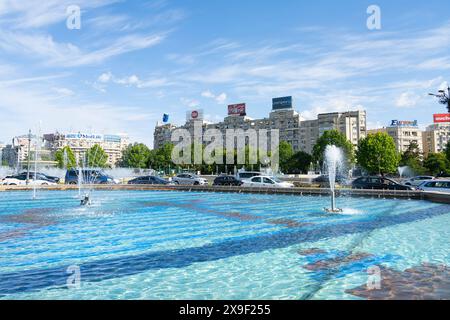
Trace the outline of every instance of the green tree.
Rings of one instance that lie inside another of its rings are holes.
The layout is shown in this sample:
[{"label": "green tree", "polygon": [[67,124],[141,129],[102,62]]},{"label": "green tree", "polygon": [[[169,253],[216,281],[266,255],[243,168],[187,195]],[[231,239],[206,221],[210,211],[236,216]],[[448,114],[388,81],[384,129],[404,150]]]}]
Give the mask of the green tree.
[{"label": "green tree", "polygon": [[108,167],[107,160],[108,162],[108,156],[101,146],[97,144],[87,150],[86,154],[87,166],[93,168],[104,168]]},{"label": "green tree", "polygon": [[356,154],[357,160],[360,166],[367,170],[369,173],[374,174],[378,173],[383,175],[388,173],[392,173],[397,171],[401,156],[397,151],[395,143],[392,137],[385,133],[377,133],[375,134],[370,134],[359,142]]},{"label": "green tree", "polygon": [[428,169],[431,174],[436,175],[443,173],[449,173],[450,171],[450,163],[445,154],[443,153],[430,153],[427,158],[424,162],[424,166]]},{"label": "green tree", "polygon": [[134,145],[130,145],[124,150],[121,162],[121,166],[130,168],[143,169],[147,168],[149,160],[150,154],[150,150],[145,144],[141,144],[135,143]]},{"label": "green tree", "polygon": [[279,156],[279,160],[280,168],[281,172],[287,173],[290,171],[291,167],[290,168],[292,157],[294,156],[294,152],[292,147],[289,143],[285,141],[281,141],[278,148]]},{"label": "green tree", "polygon": [[169,166],[173,167],[174,165],[172,161],[172,151],[174,147],[174,145],[170,143],[166,143],[162,148],[151,150],[149,154],[148,161],[148,167],[150,167],[154,169],[163,168],[169,167]]},{"label": "green tree", "polygon": [[344,134],[336,130],[331,130],[329,131],[325,131],[323,135],[318,139],[313,149],[313,159],[316,164],[318,162],[321,167],[323,166],[325,149],[329,145],[334,145],[342,149],[348,163],[354,163],[354,150],[353,146],[350,141],[348,141]]},{"label": "green tree", "polygon": [[58,168],[63,169],[69,169],[76,168],[76,159],[72,149],[71,150],[70,146],[67,146],[55,152],[55,160],[57,163]]},{"label": "green tree", "polygon": [[401,155],[400,166],[406,166],[412,169],[413,170],[415,174],[419,174],[420,175],[425,173],[426,169],[423,167],[421,159],[422,154],[421,156],[420,150],[418,144],[413,142],[409,146],[407,150]]},{"label": "green tree", "polygon": [[445,151],[446,157],[449,162],[450,160],[450,140],[447,144]]},{"label": "green tree", "polygon": [[289,162],[288,169],[287,173],[296,174],[302,173],[306,174],[310,168],[313,158],[311,155],[305,152],[301,151],[299,151],[292,156]]}]

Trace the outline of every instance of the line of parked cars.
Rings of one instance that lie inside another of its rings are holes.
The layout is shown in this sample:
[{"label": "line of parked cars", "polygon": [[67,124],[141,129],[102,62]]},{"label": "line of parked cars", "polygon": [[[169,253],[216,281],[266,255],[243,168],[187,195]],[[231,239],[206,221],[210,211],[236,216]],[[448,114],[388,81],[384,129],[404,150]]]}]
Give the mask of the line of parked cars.
[{"label": "line of parked cars", "polygon": [[[347,177],[337,175],[336,179],[336,183],[349,186],[353,189],[386,190],[411,190],[430,191],[450,193],[450,180],[446,179],[437,179],[432,176],[421,176],[405,179],[400,183],[388,177],[372,176],[360,177],[350,182]],[[235,175],[221,175],[215,178],[213,182],[213,186],[230,186],[274,188],[291,188],[295,185],[272,176],[265,175],[260,172],[247,172],[239,172]],[[208,180],[192,173],[181,173],[171,179],[167,180],[161,177],[148,175],[137,177],[129,181],[128,184],[133,185],[196,185],[201,186],[208,185]],[[101,170],[95,169],[71,169],[66,172],[64,184],[78,184],[80,174],[82,178],[81,181],[86,184],[117,184],[121,182]],[[19,186],[26,185],[28,179],[28,185],[48,186],[58,184],[61,179],[41,173],[29,172],[27,177],[27,171],[22,173],[8,176],[0,181],[1,185]],[[318,183],[322,186],[328,187],[329,179],[327,175],[322,175],[312,181]]]}]

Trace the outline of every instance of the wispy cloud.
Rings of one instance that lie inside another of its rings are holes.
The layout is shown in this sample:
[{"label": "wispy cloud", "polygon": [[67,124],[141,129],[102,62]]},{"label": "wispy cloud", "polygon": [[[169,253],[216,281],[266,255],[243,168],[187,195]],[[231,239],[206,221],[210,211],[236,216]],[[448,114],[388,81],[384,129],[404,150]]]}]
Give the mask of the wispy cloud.
[{"label": "wispy cloud", "polygon": [[0,32],[0,48],[11,53],[18,53],[28,57],[39,58],[46,64],[50,66],[73,67],[95,64],[100,63],[110,58],[133,51],[152,47],[158,44],[165,39],[166,34],[152,34],[146,35],[136,34],[124,36],[117,39],[112,43],[104,48],[88,51],[84,51],[78,47],[70,43],[60,43],[55,41],[52,36],[43,34],[32,34],[5,32]]}]

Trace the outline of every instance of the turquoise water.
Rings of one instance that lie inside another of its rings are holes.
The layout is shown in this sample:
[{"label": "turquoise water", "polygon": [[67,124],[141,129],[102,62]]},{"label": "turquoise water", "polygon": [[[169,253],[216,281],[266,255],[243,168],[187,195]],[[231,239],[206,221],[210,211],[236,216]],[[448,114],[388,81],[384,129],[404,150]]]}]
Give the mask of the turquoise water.
[{"label": "turquoise water", "polygon": [[[5,299],[365,299],[367,292],[358,295],[354,290],[359,287],[363,292],[370,276],[366,269],[376,267],[381,269],[381,299],[419,284],[435,298],[450,298],[447,267],[450,263],[450,206],[421,201],[338,198],[338,206],[344,208],[344,214],[335,215],[325,214],[323,208],[329,206],[329,198],[269,195],[134,191],[94,191],[92,207],[80,207],[76,192],[53,192],[39,192],[37,200],[32,201],[30,192],[0,193],[0,298]],[[80,269],[80,286],[66,285],[71,275],[67,268]],[[428,285],[421,282],[431,274],[438,274],[442,280]],[[409,270],[417,271],[418,277],[407,277]]]}]

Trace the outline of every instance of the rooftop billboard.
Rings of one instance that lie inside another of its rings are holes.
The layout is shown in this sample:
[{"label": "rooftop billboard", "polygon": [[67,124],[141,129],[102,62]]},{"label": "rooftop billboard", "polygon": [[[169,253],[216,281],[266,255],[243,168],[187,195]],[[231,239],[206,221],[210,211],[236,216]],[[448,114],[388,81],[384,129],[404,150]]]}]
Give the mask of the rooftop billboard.
[{"label": "rooftop billboard", "polygon": [[434,114],[434,123],[445,123],[450,122],[450,114],[446,113],[448,114]]},{"label": "rooftop billboard", "polygon": [[391,125],[391,127],[416,127],[418,126],[418,122],[417,120],[411,121],[406,121],[392,120]]},{"label": "rooftop billboard", "polygon": [[273,98],[272,102],[272,106],[273,110],[291,109],[293,107],[292,100],[292,96],[287,96],[289,97],[285,97]]},{"label": "rooftop billboard", "polygon": [[240,103],[242,104],[237,104],[229,105],[228,108],[228,115],[231,116],[246,116],[246,104],[244,103]]},{"label": "rooftop billboard", "polygon": [[196,120],[203,120],[203,110],[201,109],[196,109],[198,110],[194,110],[188,111],[186,115],[187,121]]}]

